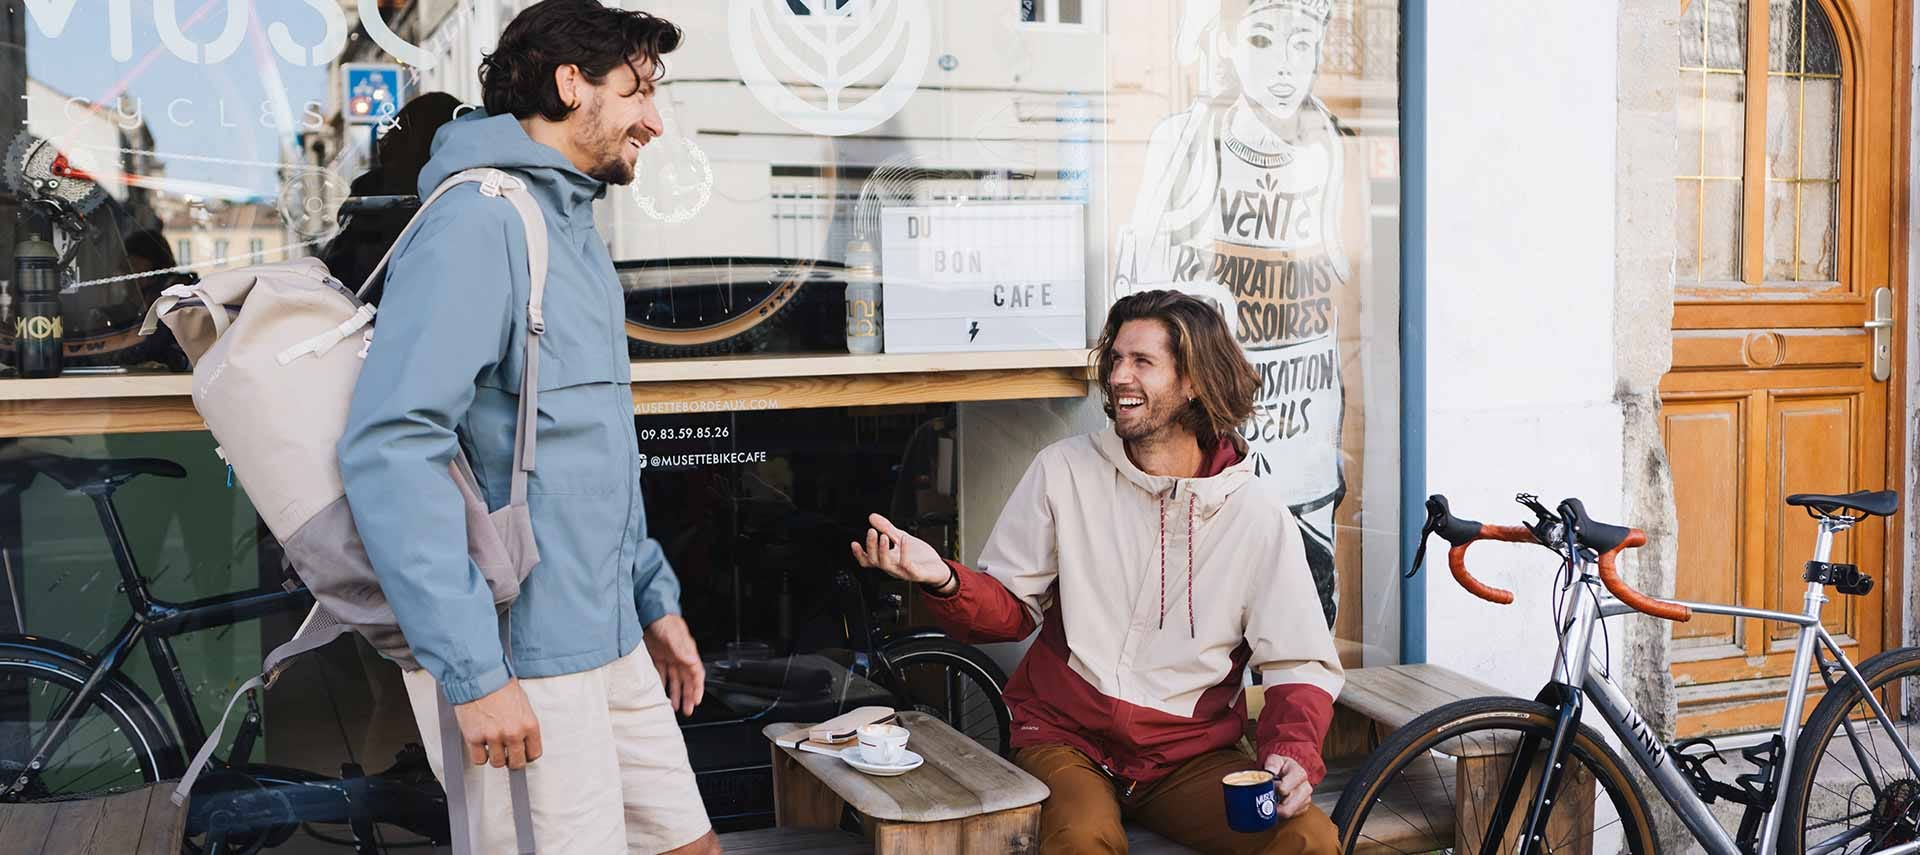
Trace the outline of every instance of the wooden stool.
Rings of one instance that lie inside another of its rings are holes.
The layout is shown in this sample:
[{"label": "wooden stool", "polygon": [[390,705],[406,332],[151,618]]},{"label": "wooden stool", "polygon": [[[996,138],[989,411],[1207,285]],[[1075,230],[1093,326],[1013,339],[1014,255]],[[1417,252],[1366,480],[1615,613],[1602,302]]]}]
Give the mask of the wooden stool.
[{"label": "wooden stool", "polygon": [[[776,746],[772,748],[776,820],[783,829],[837,829],[844,807],[851,807],[860,818],[876,853],[1037,853],[1040,804],[1050,793],[1042,783],[931,715],[904,711],[897,722],[911,732],[909,748],[925,758],[924,766],[897,777],[873,777],[857,771],[838,758]],[[786,723],[770,725],[763,731],[770,741],[779,733],[791,731],[796,725]]]}]

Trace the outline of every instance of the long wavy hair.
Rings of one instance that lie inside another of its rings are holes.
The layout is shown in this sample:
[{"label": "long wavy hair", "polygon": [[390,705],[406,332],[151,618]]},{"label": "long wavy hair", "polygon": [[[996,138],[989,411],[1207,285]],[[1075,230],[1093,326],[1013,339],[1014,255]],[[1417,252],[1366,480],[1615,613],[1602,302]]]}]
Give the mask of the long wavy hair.
[{"label": "long wavy hair", "polygon": [[1160,322],[1168,333],[1178,375],[1191,382],[1195,396],[1178,416],[1178,423],[1196,435],[1203,447],[1210,448],[1252,418],[1259,380],[1258,374],[1235,341],[1220,310],[1211,302],[1169,289],[1138,292],[1118,300],[1110,309],[1103,332],[1091,356],[1103,396],[1103,409],[1110,419],[1116,414],[1111,392],[1112,350],[1121,328],[1130,321],[1149,320]]}]

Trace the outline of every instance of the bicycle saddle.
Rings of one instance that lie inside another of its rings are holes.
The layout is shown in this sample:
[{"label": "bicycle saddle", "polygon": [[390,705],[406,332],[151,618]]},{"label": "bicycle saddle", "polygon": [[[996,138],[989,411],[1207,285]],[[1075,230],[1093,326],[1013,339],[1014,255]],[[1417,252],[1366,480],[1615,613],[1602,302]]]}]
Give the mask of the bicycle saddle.
[{"label": "bicycle saddle", "polygon": [[1562,502],[1562,507],[1571,512],[1577,527],[1578,541],[1581,546],[1603,554],[1611,551],[1620,546],[1631,534],[1631,528],[1608,524],[1595,521],[1590,517],[1580,500],[1576,498],[1568,498]]},{"label": "bicycle saddle", "polygon": [[44,455],[23,459],[20,463],[48,476],[69,490],[114,489],[140,475],[154,475],[169,478],[184,478],[187,472],[178,464],[169,460],[153,458],[103,459],[65,457],[52,455]]},{"label": "bicycle saddle", "polygon": [[1892,515],[1898,509],[1898,494],[1894,491],[1887,490],[1878,492],[1861,491],[1837,495],[1805,493],[1787,496],[1786,505],[1811,508],[1818,513],[1831,516],[1839,509],[1847,509],[1870,515],[1883,517]]}]

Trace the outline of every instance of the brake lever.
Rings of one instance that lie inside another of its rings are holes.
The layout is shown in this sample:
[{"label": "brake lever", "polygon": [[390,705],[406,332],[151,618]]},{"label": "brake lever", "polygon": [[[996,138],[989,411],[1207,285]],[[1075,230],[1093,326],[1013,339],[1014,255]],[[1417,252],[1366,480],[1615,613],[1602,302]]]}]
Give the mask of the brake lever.
[{"label": "brake lever", "polygon": [[1446,513],[1443,504],[1434,502],[1434,497],[1430,497],[1426,504],[1427,516],[1419,537],[1415,555],[1408,570],[1403,574],[1403,578],[1412,579],[1422,567],[1429,537],[1435,533]]}]

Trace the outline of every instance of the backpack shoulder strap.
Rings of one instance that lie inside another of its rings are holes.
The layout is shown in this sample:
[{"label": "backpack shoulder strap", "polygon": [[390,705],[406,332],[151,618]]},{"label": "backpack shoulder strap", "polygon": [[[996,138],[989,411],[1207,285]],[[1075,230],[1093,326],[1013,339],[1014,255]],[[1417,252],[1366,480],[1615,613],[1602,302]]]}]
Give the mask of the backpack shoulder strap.
[{"label": "backpack shoulder strap", "polygon": [[537,435],[540,348],[539,339],[544,332],[543,301],[548,271],[549,249],[548,235],[542,210],[522,181],[508,176],[508,182],[489,182],[482,185],[483,194],[504,196],[513,206],[522,220],[525,229],[530,281],[526,340],[515,444],[516,463],[511,480],[510,505],[526,505],[529,474],[534,470]]},{"label": "backpack shoulder strap", "polygon": [[419,224],[429,208],[452,188],[469,183],[479,184],[483,196],[506,199],[518,214],[525,232],[530,280],[530,291],[527,312],[527,338],[521,392],[516,420],[515,463],[511,481],[510,504],[526,505],[529,477],[535,466],[539,354],[538,339],[544,332],[543,300],[548,271],[549,243],[544,214],[523,179],[496,168],[487,167],[461,171],[447,178],[426,198],[383,257],[370,272],[356,295],[362,297],[385,269],[397,249]]}]

